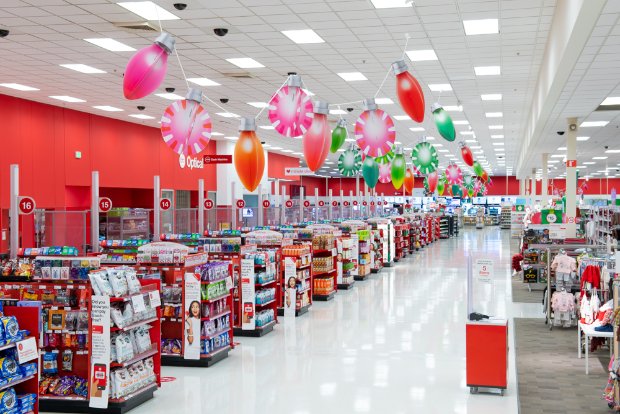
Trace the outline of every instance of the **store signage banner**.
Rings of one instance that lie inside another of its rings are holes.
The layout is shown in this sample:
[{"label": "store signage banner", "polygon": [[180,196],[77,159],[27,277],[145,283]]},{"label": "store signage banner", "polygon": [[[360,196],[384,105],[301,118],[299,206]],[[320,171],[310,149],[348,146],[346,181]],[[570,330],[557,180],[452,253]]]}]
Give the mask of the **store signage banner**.
[{"label": "store signage banner", "polygon": [[343,244],[342,239],[338,238],[337,240],[336,238],[336,246],[338,254],[336,255],[337,279],[337,283],[342,285],[343,281]]},{"label": "store signage banner", "polygon": [[183,327],[184,331],[184,342],[183,353],[184,359],[190,359],[195,360],[200,359],[201,316],[201,286],[200,275],[189,272],[184,276],[184,323]]},{"label": "store signage banner", "polygon": [[204,154],[203,159],[204,164],[232,164],[232,155],[205,155]]},{"label": "store signage banner", "polygon": [[296,266],[296,260],[290,257],[286,257],[284,265],[285,275],[285,291],[284,316],[294,318],[296,311],[297,279],[296,275],[297,271]]},{"label": "store signage banner", "polygon": [[110,369],[109,365],[111,352],[110,349],[110,297],[94,295],[91,298],[91,320],[92,330],[90,379],[89,377],[90,388],[89,407],[94,408],[107,409],[108,405],[110,382]]},{"label": "store signage banner", "polygon": [[359,275],[359,270],[358,266],[359,260],[359,237],[357,233],[352,233],[350,237],[352,241],[351,250],[351,261],[354,265],[353,269],[351,270],[350,274],[354,276]]},{"label": "store signage banner", "polygon": [[285,176],[291,176],[310,175],[314,175],[313,171],[306,167],[294,167],[288,168],[289,167],[285,168]]},{"label": "store signage banner", "polygon": [[256,328],[255,319],[255,287],[254,264],[254,259],[241,259],[241,287],[243,303],[242,304],[242,330],[253,330]]},{"label": "store signage banner", "polygon": [[204,167],[204,163],[203,159],[200,159],[196,157],[188,156],[190,155],[184,156],[182,153],[179,158],[179,165],[181,169],[182,169],[186,168],[190,170],[197,169],[203,169]]},{"label": "store signage banner", "polygon": [[557,209],[543,209],[541,212],[541,224],[557,224],[562,223],[562,211]]},{"label": "store signage banner", "polygon": [[490,283],[493,273],[494,268],[494,264],[493,260],[489,259],[477,259],[475,263],[474,270],[474,276],[481,282]]},{"label": "store signage banner", "polygon": [[559,239],[563,240],[565,239],[566,231],[566,225],[562,224],[550,224],[549,227],[549,238],[552,239]]}]

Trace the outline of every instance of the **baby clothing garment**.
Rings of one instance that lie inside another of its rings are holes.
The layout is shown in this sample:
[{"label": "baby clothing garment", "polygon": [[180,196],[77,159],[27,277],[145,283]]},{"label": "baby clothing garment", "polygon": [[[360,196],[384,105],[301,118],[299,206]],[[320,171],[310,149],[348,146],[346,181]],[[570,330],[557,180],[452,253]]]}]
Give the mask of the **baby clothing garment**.
[{"label": "baby clothing garment", "polygon": [[572,257],[565,254],[559,254],[555,256],[555,257],[551,265],[551,269],[556,271],[556,273],[567,273],[569,274],[576,271],[576,260]]}]

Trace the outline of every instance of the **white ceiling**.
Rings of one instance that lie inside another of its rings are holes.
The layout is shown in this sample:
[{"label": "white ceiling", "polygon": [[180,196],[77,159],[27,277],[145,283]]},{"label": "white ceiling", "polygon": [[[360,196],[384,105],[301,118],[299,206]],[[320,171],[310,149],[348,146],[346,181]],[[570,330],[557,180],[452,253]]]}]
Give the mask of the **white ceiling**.
[{"label": "white ceiling", "polygon": [[[515,138],[522,136],[527,110],[530,103],[555,6],[555,0],[416,0],[413,8],[375,9],[370,0],[258,0],[239,1],[185,0],[190,6],[184,11],[176,11],[171,4],[180,0],[165,0],[156,2],[182,19],[162,22],[163,28],[175,37],[178,52],[188,77],[206,77],[222,85],[202,89],[212,99],[229,98],[226,109],[241,116],[255,116],[259,110],[245,102],[267,101],[291,71],[299,73],[308,89],[321,99],[333,103],[358,101],[374,96],[392,62],[400,58],[408,34],[410,38],[407,50],[434,49],[439,61],[409,62],[410,69],[423,86],[428,109],[435,100],[445,105],[463,104],[464,112],[451,112],[454,120],[468,120],[476,136],[482,152],[474,157],[486,157],[495,175],[507,172],[498,162],[492,142],[504,142],[506,166],[514,168],[520,145]],[[157,127],[157,120],[170,101],[154,96],[135,101],[124,100],[122,90],[122,73],[133,52],[111,52],[86,42],[85,38],[110,37],[138,49],[151,44],[157,33],[129,31],[117,28],[112,23],[143,21],[139,17],[109,0],[1,0],[0,5],[0,26],[11,30],[10,36],[0,40],[0,83],[18,83],[36,87],[40,91],[22,92],[0,87],[0,92],[55,105],[64,104],[47,96],[68,95],[84,99],[87,103],[67,103],[69,108]],[[423,125],[427,132],[410,132],[409,127],[419,126],[412,121],[397,121],[397,140],[409,149],[426,133],[451,152],[440,154],[442,166],[448,165],[446,155],[454,154],[460,162],[459,139],[473,136],[460,136],[451,144],[439,137],[428,111]],[[500,34],[465,36],[461,20],[498,18]],[[284,138],[273,131],[259,129],[258,134],[268,144],[301,153],[301,140]],[[279,31],[311,28],[326,41],[321,44],[295,44]],[[228,136],[237,136],[238,120],[218,117],[219,108],[207,103],[216,131]],[[173,87],[183,96],[187,88],[176,60],[171,57],[167,77],[161,88]],[[259,69],[241,70],[224,59],[249,56],[266,66]],[[58,66],[66,63],[82,63],[104,70],[106,74],[83,74]],[[580,63],[581,72],[591,69],[594,80],[602,66],[618,68],[612,61],[597,56],[592,67]],[[474,66],[501,66],[501,76],[475,76]],[[391,73],[378,97],[388,97],[397,102],[394,78]],[[347,83],[336,73],[361,71],[369,80]],[[440,94],[429,91],[427,84],[450,83],[454,91]],[[151,121],[139,121],[127,115],[138,113],[136,105],[146,105],[144,113],[157,118]],[[600,36],[618,35],[615,19],[611,18]],[[381,107],[393,116],[405,114],[397,103]],[[480,94],[502,93],[502,101],[481,101]],[[103,112],[92,107],[98,105],[109,105],[122,108],[123,112]],[[362,109],[358,102],[346,118],[352,125]],[[227,27],[231,32],[225,37],[216,37],[211,30],[216,27]],[[590,59],[606,41],[597,37],[601,41],[588,46]],[[251,79],[235,79],[226,74],[250,73]],[[485,118],[485,112],[503,112],[503,118]],[[611,93],[617,82],[597,85]],[[504,125],[503,131],[490,131],[488,126],[498,124]],[[269,125],[265,111],[257,124]],[[504,139],[490,139],[491,133],[505,135]],[[467,125],[457,125],[457,131],[467,130]],[[594,105],[601,102],[594,97],[588,103]],[[337,160],[337,155],[330,155],[331,163]]]}]

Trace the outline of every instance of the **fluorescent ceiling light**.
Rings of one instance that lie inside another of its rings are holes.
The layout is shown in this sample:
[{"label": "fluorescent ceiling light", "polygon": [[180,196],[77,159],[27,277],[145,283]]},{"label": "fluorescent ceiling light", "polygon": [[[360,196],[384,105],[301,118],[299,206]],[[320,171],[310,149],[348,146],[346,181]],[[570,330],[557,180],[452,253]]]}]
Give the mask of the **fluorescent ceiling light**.
[{"label": "fluorescent ceiling light", "polygon": [[567,156],[564,154],[552,154],[551,157],[554,158],[564,158]]},{"label": "fluorescent ceiling light", "polygon": [[112,112],[119,112],[124,110],[116,107],[105,105],[101,105],[103,106],[93,106],[93,108],[98,109],[103,111]]},{"label": "fluorescent ceiling light", "polygon": [[346,150],[344,148],[340,148],[336,151],[339,152],[343,152]]},{"label": "fluorescent ceiling light", "polygon": [[558,147],[558,149],[556,150],[561,151],[565,151],[568,149],[565,147]]},{"label": "fluorescent ceiling light", "polygon": [[499,130],[503,129],[503,125],[490,125],[489,128],[491,130]]},{"label": "fluorescent ceiling light", "polygon": [[598,157],[594,157],[591,159],[599,160],[603,160],[609,158],[605,156],[596,156]]},{"label": "fluorescent ceiling light", "polygon": [[275,146],[277,147],[272,147],[273,150],[280,150],[283,148],[279,147]]},{"label": "fluorescent ceiling light", "polygon": [[294,155],[303,155],[303,153],[301,152],[293,152]]},{"label": "fluorescent ceiling light", "polygon": [[247,104],[257,108],[265,108],[269,106],[269,104],[265,102],[247,102]]},{"label": "fluorescent ceiling light", "polygon": [[214,81],[207,78],[201,77],[197,77],[193,78],[186,79],[190,82],[200,86],[220,86],[220,84]]},{"label": "fluorescent ceiling light", "polygon": [[275,127],[271,125],[262,125],[258,127],[261,129],[267,130],[271,130],[275,129]]},{"label": "fluorescent ceiling light", "polygon": [[435,92],[439,92],[452,91],[452,88],[450,84],[449,83],[447,84],[429,84],[428,86],[431,91]]},{"label": "fluorescent ceiling light", "polygon": [[482,147],[478,145],[474,146],[470,146],[470,149],[481,149]]},{"label": "fluorescent ceiling light", "polygon": [[427,61],[435,61],[439,59],[433,49],[428,49],[426,50],[419,50],[405,51],[410,60],[414,62]]},{"label": "fluorescent ceiling light", "polygon": [[500,66],[480,66],[478,67],[474,67],[475,73],[478,76],[501,75],[501,71]]},{"label": "fluorescent ceiling light", "polygon": [[424,137],[426,138],[426,141],[431,141],[435,140],[435,137],[431,136]]},{"label": "fluorescent ceiling light", "polygon": [[375,98],[375,103],[379,105],[387,105],[394,104],[394,102],[389,98]]},{"label": "fluorescent ceiling light", "polygon": [[454,112],[462,112],[463,110],[463,106],[461,105],[456,106],[454,105],[449,105],[447,106],[443,106],[443,109],[447,111]]},{"label": "fluorescent ceiling light", "polygon": [[228,112],[221,112],[219,113],[215,113],[218,115],[225,118],[237,118],[240,116],[234,113]]},{"label": "fluorescent ceiling light", "polygon": [[162,20],[177,20],[179,17],[169,12],[151,1],[138,1],[136,2],[122,2],[116,3],[120,6],[147,20],[153,21]]},{"label": "fluorescent ceiling light", "polygon": [[616,105],[620,105],[620,97],[608,97],[599,105],[603,106]]},{"label": "fluorescent ceiling light", "polygon": [[474,143],[478,142],[474,139],[469,139],[464,141],[467,143]]},{"label": "fluorescent ceiling light", "polygon": [[502,146],[505,144],[502,142],[493,142],[492,145],[497,146]]},{"label": "fluorescent ceiling light", "polygon": [[443,144],[439,143],[435,144],[434,143],[434,147],[439,148],[439,147],[443,147]]},{"label": "fluorescent ceiling light", "polygon": [[437,151],[441,153],[446,153],[450,151],[445,149],[441,149]]},{"label": "fluorescent ceiling light", "polygon": [[414,132],[420,132],[426,130],[422,127],[412,127],[408,129],[411,131]]},{"label": "fluorescent ceiling light", "polygon": [[62,64],[59,66],[69,69],[83,73],[88,74],[96,74],[107,73],[104,71],[84,64]]},{"label": "fluorescent ceiling light", "polygon": [[413,2],[410,0],[371,0],[371,2],[375,8],[379,9],[386,8],[398,8],[411,7]]},{"label": "fluorescent ceiling light", "polygon": [[466,35],[498,34],[499,32],[499,28],[498,19],[482,19],[478,20],[463,20],[463,24]]},{"label": "fluorescent ceiling light", "polygon": [[588,136],[580,136],[576,137],[577,142],[578,141],[583,141],[581,142],[589,140],[591,138]]},{"label": "fluorescent ceiling light", "polygon": [[559,163],[559,161],[557,160],[550,160],[549,159],[548,164],[552,164]]},{"label": "fluorescent ceiling light", "polygon": [[356,142],[356,140],[352,138],[347,138],[346,137],[345,142]]},{"label": "fluorescent ceiling light", "polygon": [[340,109],[335,109],[333,110],[329,110],[329,113],[333,115],[344,115],[348,113],[344,110]]},{"label": "fluorescent ceiling light", "polygon": [[128,116],[138,119],[148,120],[151,119],[155,119],[155,117],[143,114],[131,114]]},{"label": "fluorescent ceiling light", "polygon": [[263,144],[263,148],[269,148],[272,146],[268,144]]},{"label": "fluorescent ceiling light", "polygon": [[257,68],[262,68],[265,66],[251,58],[243,57],[245,58],[232,58],[226,59],[228,62],[240,68],[246,69]]},{"label": "fluorescent ceiling light", "polygon": [[213,132],[212,131],[211,136],[222,136],[225,134],[218,132]]},{"label": "fluorescent ceiling light", "polygon": [[482,94],[481,96],[481,100],[486,101],[490,101],[501,100],[502,98],[502,94]]},{"label": "fluorescent ceiling light", "polygon": [[488,112],[484,115],[488,118],[498,118],[503,117],[503,113],[501,112]]},{"label": "fluorescent ceiling light", "polygon": [[182,100],[186,99],[184,97],[174,93],[159,93],[157,94],[154,95],[169,100]]},{"label": "fluorescent ceiling light", "polygon": [[36,91],[40,90],[40,89],[16,83],[2,83],[0,86],[12,89],[23,91]]},{"label": "fluorescent ceiling light", "polygon": [[454,120],[453,123],[455,125],[469,125],[469,121],[465,120]]},{"label": "fluorescent ceiling light", "polygon": [[130,46],[111,38],[91,38],[87,39],[83,39],[86,41],[97,46],[113,52],[124,52],[135,51],[136,49]]},{"label": "fluorescent ceiling light", "polygon": [[460,134],[463,135],[475,135],[474,131],[460,131]]},{"label": "fluorescent ceiling light", "polygon": [[609,122],[610,121],[585,121],[581,123],[580,127],[602,127],[606,126]]},{"label": "fluorescent ceiling light", "polygon": [[338,73],[338,77],[339,76],[343,79],[348,82],[355,81],[363,81],[368,79],[361,73],[359,72],[348,72],[346,73]]},{"label": "fluorescent ceiling light", "polygon": [[392,117],[393,119],[401,121],[410,120],[412,119],[407,115],[396,115]]},{"label": "fluorescent ceiling light", "polygon": [[491,138],[494,139],[503,139],[504,137],[504,135],[491,135]]},{"label": "fluorescent ceiling light", "polygon": [[590,161],[588,162],[583,162],[584,165],[592,165],[596,164],[596,162]]},{"label": "fluorescent ceiling light", "polygon": [[69,96],[49,96],[49,98],[55,99],[67,102],[73,103],[77,103],[86,102],[86,101],[81,99]]},{"label": "fluorescent ceiling light", "polygon": [[301,30],[292,30],[282,31],[281,33],[297,44],[310,44],[323,43],[325,42],[314,30],[310,29],[305,29]]}]

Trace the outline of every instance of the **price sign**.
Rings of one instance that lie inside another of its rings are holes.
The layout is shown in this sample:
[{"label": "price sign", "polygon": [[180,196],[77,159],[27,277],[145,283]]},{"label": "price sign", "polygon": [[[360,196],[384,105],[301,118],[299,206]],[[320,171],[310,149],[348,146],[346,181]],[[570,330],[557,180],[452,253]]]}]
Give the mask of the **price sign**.
[{"label": "price sign", "polygon": [[240,199],[236,201],[236,204],[237,208],[241,208],[240,209],[245,207],[245,201],[241,199]]},{"label": "price sign", "polygon": [[307,200],[305,200],[304,203],[304,207],[310,207],[310,202]]},{"label": "price sign", "polygon": [[322,200],[321,199],[318,203],[319,207],[323,207],[325,204],[326,203]]},{"label": "price sign", "polygon": [[166,211],[170,209],[172,204],[170,199],[166,198],[162,198],[160,201],[160,208],[162,211]]},{"label": "price sign", "polygon": [[570,167],[569,168],[573,167],[573,168],[577,166],[577,160],[566,160],[566,167]]},{"label": "price sign", "polygon": [[161,300],[160,296],[159,291],[150,291],[149,294],[149,301],[152,308],[153,308],[157,307],[161,305]]},{"label": "price sign", "polygon": [[112,202],[110,198],[106,197],[100,197],[98,204],[100,213],[101,212],[109,212],[112,208]]},{"label": "price sign", "polygon": [[293,201],[291,200],[287,200],[285,203],[286,208],[292,208],[293,206]]},{"label": "price sign", "polygon": [[271,204],[269,200],[264,200],[263,199],[262,204],[264,208],[269,208]]},{"label": "price sign", "polygon": [[34,209],[35,211],[36,205],[34,199],[31,197],[25,196],[19,197],[18,204],[19,213],[27,215],[33,213]]},{"label": "price sign", "polygon": [[336,201],[332,201],[332,206],[334,207],[338,206],[338,202]]},{"label": "price sign", "polygon": [[213,200],[207,199],[204,202],[204,208],[208,210],[212,209],[214,207],[214,203]]}]

